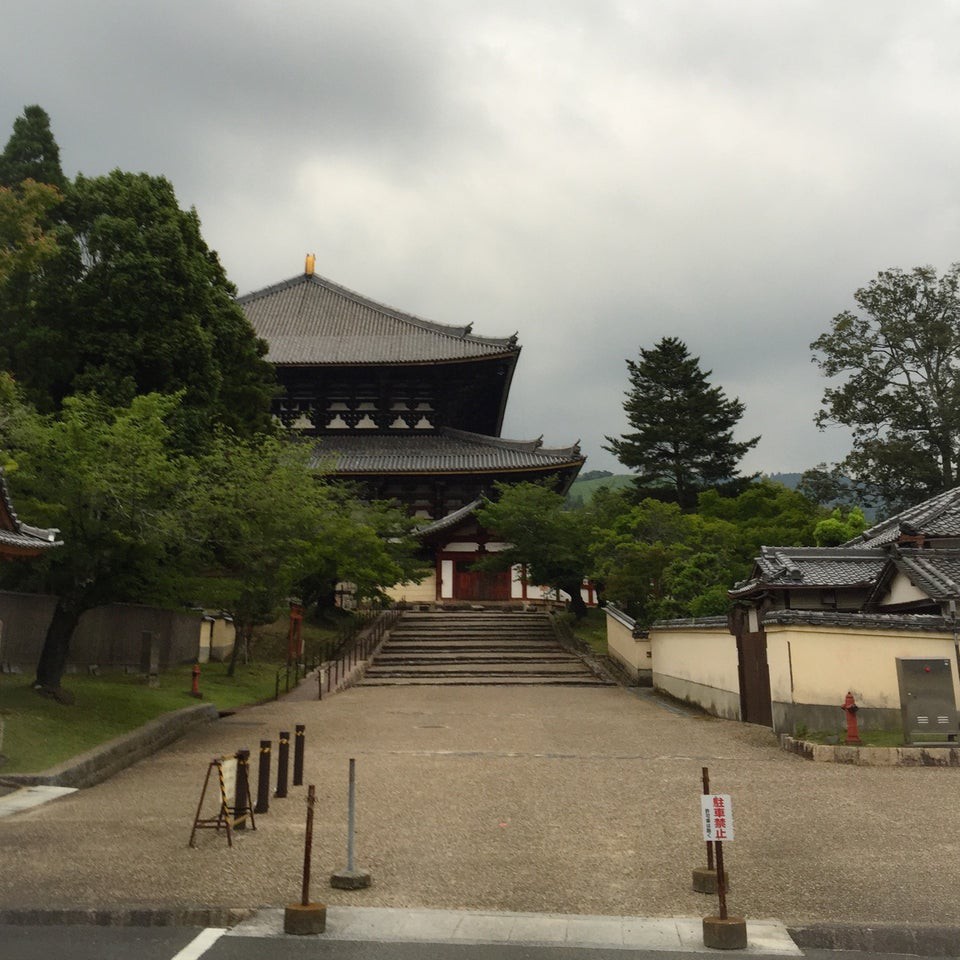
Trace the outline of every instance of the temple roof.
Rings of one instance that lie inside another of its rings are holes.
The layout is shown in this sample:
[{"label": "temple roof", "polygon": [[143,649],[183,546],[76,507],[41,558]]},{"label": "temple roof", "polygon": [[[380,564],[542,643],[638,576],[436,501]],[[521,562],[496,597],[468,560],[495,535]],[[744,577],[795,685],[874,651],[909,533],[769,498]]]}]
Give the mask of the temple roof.
[{"label": "temple roof", "polygon": [[731,597],[740,597],[764,588],[825,588],[869,586],[875,582],[888,559],[887,552],[879,548],[823,547],[819,548],[785,547],[765,547],[761,547],[761,555],[756,558],[751,578],[736,584],[729,593]]},{"label": "temple roof", "polygon": [[884,581],[891,579],[894,571],[901,573],[913,584],[921,590],[931,599],[938,602],[960,599],[960,550],[905,550],[901,549],[891,555],[891,569],[885,572]]},{"label": "temple roof", "polygon": [[478,498],[458,509],[436,520],[428,522],[416,528],[415,532],[418,537],[425,538],[437,533],[446,531],[455,527],[472,516],[484,501]]},{"label": "temple roof", "polygon": [[36,555],[48,549],[63,545],[56,537],[60,530],[35,527],[21,522],[14,509],[4,476],[0,471],[0,555],[20,555],[27,556]]},{"label": "temple roof", "polygon": [[960,537],[960,487],[955,487],[905,510],[867,529],[856,538],[844,544],[845,547],[862,546],[878,546],[896,541],[902,536],[923,536],[927,538],[937,538]]},{"label": "temple roof", "polygon": [[563,448],[545,448],[541,440],[515,441],[441,427],[437,434],[418,434],[411,432],[396,436],[352,432],[343,436],[324,436],[315,446],[312,464],[315,468],[327,465],[337,474],[445,474],[456,473],[543,472],[581,466],[584,460],[578,444]]},{"label": "temple roof", "polygon": [[238,300],[259,337],[269,344],[268,361],[285,365],[351,365],[440,363],[513,356],[519,353],[515,335],[504,338],[490,338],[473,335],[470,326],[450,326],[429,321],[382,304],[314,274],[303,274],[248,294]]}]

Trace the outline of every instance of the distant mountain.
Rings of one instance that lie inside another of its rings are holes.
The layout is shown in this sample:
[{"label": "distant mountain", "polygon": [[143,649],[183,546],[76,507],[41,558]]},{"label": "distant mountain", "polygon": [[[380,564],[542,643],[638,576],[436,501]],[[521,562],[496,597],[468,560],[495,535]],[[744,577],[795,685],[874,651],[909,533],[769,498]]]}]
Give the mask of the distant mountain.
[{"label": "distant mountain", "polygon": [[572,485],[568,494],[568,501],[573,502],[589,503],[595,491],[601,487],[605,486],[611,489],[618,489],[631,486],[634,478],[634,474],[613,474],[608,471],[597,470],[588,472],[578,478]]},{"label": "distant mountain", "polygon": [[800,471],[795,473],[779,473],[763,474],[761,475],[774,482],[779,483],[791,489],[796,489],[803,475]]}]

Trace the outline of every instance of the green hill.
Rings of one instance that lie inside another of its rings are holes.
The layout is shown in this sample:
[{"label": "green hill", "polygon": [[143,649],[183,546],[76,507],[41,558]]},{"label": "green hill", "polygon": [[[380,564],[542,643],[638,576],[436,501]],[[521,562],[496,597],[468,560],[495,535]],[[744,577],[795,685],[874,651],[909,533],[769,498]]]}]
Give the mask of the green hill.
[{"label": "green hill", "polygon": [[606,471],[591,471],[579,478],[571,486],[568,496],[569,500],[574,501],[578,500],[585,504],[590,502],[594,492],[602,486],[617,489],[630,486],[634,478],[634,474],[613,474]]}]

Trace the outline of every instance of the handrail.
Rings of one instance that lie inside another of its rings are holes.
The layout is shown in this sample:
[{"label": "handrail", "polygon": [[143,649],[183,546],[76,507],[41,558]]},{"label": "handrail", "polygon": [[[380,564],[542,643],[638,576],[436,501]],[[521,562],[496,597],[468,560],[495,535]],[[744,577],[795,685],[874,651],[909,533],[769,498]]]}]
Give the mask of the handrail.
[{"label": "handrail", "polygon": [[318,699],[322,699],[325,685],[327,694],[339,688],[343,680],[358,662],[368,659],[379,644],[384,634],[399,618],[402,612],[400,607],[377,611],[362,611],[348,624],[341,628],[336,637],[319,644],[311,657],[300,662],[294,662],[278,669],[275,684],[275,700],[280,697],[282,676],[286,693],[291,689],[291,668],[293,672],[293,686],[309,673],[318,672]]}]

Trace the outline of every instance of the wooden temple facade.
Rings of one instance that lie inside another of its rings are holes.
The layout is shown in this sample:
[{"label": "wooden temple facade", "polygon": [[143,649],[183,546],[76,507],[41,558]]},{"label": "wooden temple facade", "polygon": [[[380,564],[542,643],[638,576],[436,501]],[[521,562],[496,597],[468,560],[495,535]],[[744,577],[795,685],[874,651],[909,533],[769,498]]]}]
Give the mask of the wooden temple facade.
[{"label": "wooden temple facade", "polygon": [[559,492],[567,491],[585,461],[577,445],[547,449],[540,440],[518,441],[500,437],[511,382],[520,352],[516,337],[494,338],[475,335],[470,326],[451,326],[428,321],[372,300],[316,275],[309,256],[304,274],[244,296],[238,300],[258,335],[266,341],[284,393],[275,401],[275,414],[284,424],[316,438],[315,464],[359,485],[370,499],[396,499],[421,521],[420,535],[425,555],[433,561],[434,575],[419,585],[401,585],[396,596],[415,602],[537,599],[543,594],[526,584],[521,571],[500,574],[475,572],[471,566],[482,553],[502,547],[491,532],[481,529],[473,512],[496,482],[551,481]]}]

